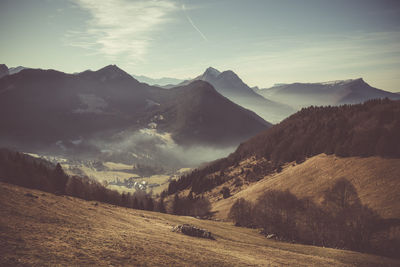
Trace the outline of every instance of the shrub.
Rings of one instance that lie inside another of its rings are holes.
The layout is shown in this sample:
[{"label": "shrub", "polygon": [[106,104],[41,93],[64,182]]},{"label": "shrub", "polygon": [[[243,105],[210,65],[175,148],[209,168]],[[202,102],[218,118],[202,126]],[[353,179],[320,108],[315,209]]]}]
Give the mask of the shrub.
[{"label": "shrub", "polygon": [[231,196],[230,191],[230,189],[228,187],[224,186],[221,190],[220,192],[223,196],[224,199],[229,198]]},{"label": "shrub", "polygon": [[251,203],[242,198],[239,198],[232,206],[228,215],[228,219],[229,218],[234,221],[237,226],[251,227],[253,224],[253,207]]}]

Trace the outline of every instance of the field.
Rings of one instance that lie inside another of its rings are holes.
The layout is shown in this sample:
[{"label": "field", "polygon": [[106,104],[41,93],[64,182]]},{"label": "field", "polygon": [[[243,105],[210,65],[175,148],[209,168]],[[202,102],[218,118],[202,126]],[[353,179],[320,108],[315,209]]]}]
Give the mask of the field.
[{"label": "field", "polygon": [[[11,185],[0,183],[0,266],[45,266],[49,265],[74,266],[242,266],[399,266],[400,261],[377,256],[348,251],[286,243],[269,240],[258,234],[258,230],[235,227],[230,223],[196,219],[191,217],[177,216],[123,208],[101,203],[85,201],[67,196],[57,196],[52,194]],[[188,223],[210,230],[217,240],[202,239],[171,232],[173,225]]]}]

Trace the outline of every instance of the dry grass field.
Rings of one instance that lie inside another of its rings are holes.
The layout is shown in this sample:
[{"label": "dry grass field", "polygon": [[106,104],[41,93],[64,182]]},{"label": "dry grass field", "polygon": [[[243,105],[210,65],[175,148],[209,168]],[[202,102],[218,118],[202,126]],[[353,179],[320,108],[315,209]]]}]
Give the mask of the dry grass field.
[{"label": "dry grass field", "polygon": [[[59,196],[3,183],[0,184],[0,266],[162,266],[400,266],[400,261],[377,256],[348,251],[286,243],[265,239],[257,230],[235,227],[231,223],[211,221],[179,216],[123,208],[101,203],[87,201],[65,196]],[[171,232],[173,225],[188,223],[210,230],[217,240],[202,239]]]},{"label": "dry grass field", "polygon": [[320,154],[307,160],[300,164],[291,163],[286,165],[281,172],[266,176],[261,180],[244,187],[243,190],[239,191],[229,198],[222,200],[220,192],[222,187],[228,185],[234,192],[234,187],[229,182],[214,189],[209,196],[212,202],[216,218],[225,219],[233,203],[239,198],[244,198],[251,201],[254,201],[265,192],[269,190],[287,190],[299,197],[312,197],[317,203],[322,200],[323,192],[333,185],[339,178],[345,178],[354,185],[356,189],[361,202],[376,211],[384,218],[400,218],[400,159],[386,159],[379,157],[373,157],[363,158],[355,157],[343,158],[331,155]]}]

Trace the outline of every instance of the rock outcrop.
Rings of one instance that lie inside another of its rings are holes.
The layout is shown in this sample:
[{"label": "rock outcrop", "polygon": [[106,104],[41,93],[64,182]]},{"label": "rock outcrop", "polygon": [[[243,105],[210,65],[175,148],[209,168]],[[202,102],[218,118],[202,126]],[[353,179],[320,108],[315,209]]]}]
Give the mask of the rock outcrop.
[{"label": "rock outcrop", "polygon": [[186,235],[197,237],[210,239],[214,240],[215,239],[210,232],[204,229],[199,228],[195,226],[188,224],[181,224],[183,225],[178,225],[173,227],[172,231],[174,232],[178,232],[182,233]]}]

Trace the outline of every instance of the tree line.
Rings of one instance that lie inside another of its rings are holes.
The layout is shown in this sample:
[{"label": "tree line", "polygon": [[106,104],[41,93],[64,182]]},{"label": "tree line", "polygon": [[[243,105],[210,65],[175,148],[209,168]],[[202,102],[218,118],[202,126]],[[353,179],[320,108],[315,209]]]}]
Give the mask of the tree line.
[{"label": "tree line", "polygon": [[208,199],[201,196],[194,196],[193,192],[189,192],[188,196],[183,196],[179,197],[179,195],[175,194],[172,202],[171,209],[171,213],[177,215],[181,215],[199,217],[205,217],[210,215],[211,205]]},{"label": "tree line", "polygon": [[150,194],[143,191],[138,191],[134,193],[120,193],[114,190],[108,189],[98,182],[87,177],[73,176],[68,176],[63,170],[60,164],[55,165],[45,160],[32,157],[28,155],[6,149],[0,149],[0,181],[9,183],[25,187],[44,191],[61,195],[67,195],[91,201],[97,201],[111,204],[130,208],[154,211],[166,212],[163,198],[159,201],[155,201]]}]

